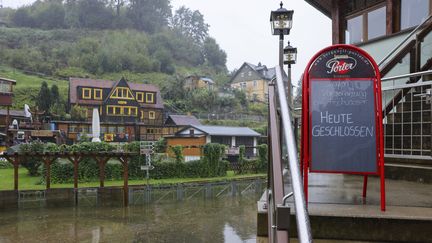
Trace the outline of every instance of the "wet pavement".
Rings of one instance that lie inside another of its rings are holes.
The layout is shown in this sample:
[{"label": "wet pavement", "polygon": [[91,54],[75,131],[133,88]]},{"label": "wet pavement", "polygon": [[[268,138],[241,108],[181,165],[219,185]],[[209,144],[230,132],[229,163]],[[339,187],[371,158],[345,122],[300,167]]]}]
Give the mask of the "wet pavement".
[{"label": "wet pavement", "polygon": [[[379,177],[369,176],[368,183],[367,197],[365,203],[362,197],[363,180],[363,176],[355,175],[309,173],[309,211],[311,215],[321,215],[350,216],[366,217],[370,216],[377,217],[386,217],[426,219],[432,220],[432,184],[421,183],[387,179],[385,180],[386,202],[386,212],[381,214],[380,207],[380,182]],[[290,183],[285,185],[285,192],[292,191]],[[286,176],[285,181],[290,181],[289,176]]]}]

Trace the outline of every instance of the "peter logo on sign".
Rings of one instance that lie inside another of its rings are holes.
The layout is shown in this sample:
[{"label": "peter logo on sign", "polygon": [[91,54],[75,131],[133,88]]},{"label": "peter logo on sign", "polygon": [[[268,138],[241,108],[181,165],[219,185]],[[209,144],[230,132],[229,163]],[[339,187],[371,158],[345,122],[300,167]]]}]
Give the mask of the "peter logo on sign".
[{"label": "peter logo on sign", "polygon": [[335,73],[341,75],[346,74],[351,70],[352,70],[357,66],[357,62],[354,58],[350,57],[347,55],[336,55],[331,59],[327,61],[326,66],[330,70],[326,73],[331,74]]}]

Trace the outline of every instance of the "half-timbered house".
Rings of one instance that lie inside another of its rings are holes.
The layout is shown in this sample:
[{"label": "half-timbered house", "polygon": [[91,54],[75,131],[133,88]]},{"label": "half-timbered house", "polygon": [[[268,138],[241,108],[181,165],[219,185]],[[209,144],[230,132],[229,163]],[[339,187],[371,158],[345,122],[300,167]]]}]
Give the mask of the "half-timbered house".
[{"label": "half-timbered house", "polygon": [[91,134],[91,124],[93,109],[97,108],[99,112],[101,124],[101,139],[108,141],[125,141],[144,140],[149,141],[158,139],[164,135],[170,134],[173,129],[169,129],[169,126],[164,126],[164,107],[159,88],[153,84],[130,83],[123,78],[116,82],[107,80],[98,80],[79,78],[70,78],[69,89],[69,103],[71,107],[78,106],[86,109],[86,117],[84,121],[56,121],[59,129],[67,133],[69,138],[73,140],[77,140],[81,134]]}]

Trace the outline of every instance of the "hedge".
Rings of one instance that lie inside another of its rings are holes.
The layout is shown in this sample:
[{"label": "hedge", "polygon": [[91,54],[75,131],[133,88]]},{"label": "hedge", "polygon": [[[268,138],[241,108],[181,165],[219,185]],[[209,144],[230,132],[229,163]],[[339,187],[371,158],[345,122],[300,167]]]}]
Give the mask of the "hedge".
[{"label": "hedge", "polygon": [[[169,158],[159,154],[152,155],[152,164],[155,168],[150,171],[150,178],[154,179],[171,178],[213,177],[220,176],[225,176],[228,170],[229,162],[222,160],[224,146],[217,144],[209,144],[203,147],[204,155],[203,159],[189,162],[185,162],[181,159],[182,155],[178,156],[177,159]],[[72,152],[81,152],[114,151],[115,147],[107,143],[97,143],[85,142],[76,144],[69,146],[64,145],[58,146],[54,144],[44,144],[37,142],[21,145],[20,152],[35,151],[41,152],[45,151]],[[74,169],[73,165],[70,161],[63,159],[58,159],[51,164],[51,182],[56,183],[69,183],[73,182],[73,173]],[[78,179],[82,182],[95,181],[99,180],[99,167],[97,162],[92,158],[86,157],[79,163],[78,170]],[[146,156],[134,156],[129,161],[129,170],[128,171],[130,179],[143,179],[147,173],[139,168],[146,163]],[[106,164],[105,171],[105,180],[118,180],[122,178],[123,171],[123,167],[121,163],[113,159]],[[33,175],[42,174],[42,184],[45,180],[45,169],[42,162],[34,159],[26,161],[26,169],[36,171]],[[139,142],[132,142],[123,147],[124,151],[131,152],[139,152]]]}]

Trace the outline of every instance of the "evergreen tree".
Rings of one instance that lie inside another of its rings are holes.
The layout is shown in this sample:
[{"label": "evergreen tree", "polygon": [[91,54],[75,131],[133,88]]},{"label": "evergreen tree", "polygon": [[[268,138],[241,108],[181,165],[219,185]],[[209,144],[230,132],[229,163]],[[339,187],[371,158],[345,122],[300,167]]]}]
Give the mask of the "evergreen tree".
[{"label": "evergreen tree", "polygon": [[41,86],[37,99],[36,104],[38,106],[39,110],[45,111],[49,111],[51,104],[51,95],[50,91],[46,82],[44,81]]},{"label": "evergreen tree", "polygon": [[178,31],[185,36],[193,40],[194,44],[201,45],[208,36],[208,32],[209,26],[204,20],[204,16],[197,10],[193,11],[186,7],[183,6],[176,10],[175,14],[171,19],[171,24],[174,30]]},{"label": "evergreen tree", "polygon": [[50,97],[51,105],[53,105],[57,103],[60,103],[61,102],[60,97],[58,86],[55,84],[53,84],[51,88]]}]

